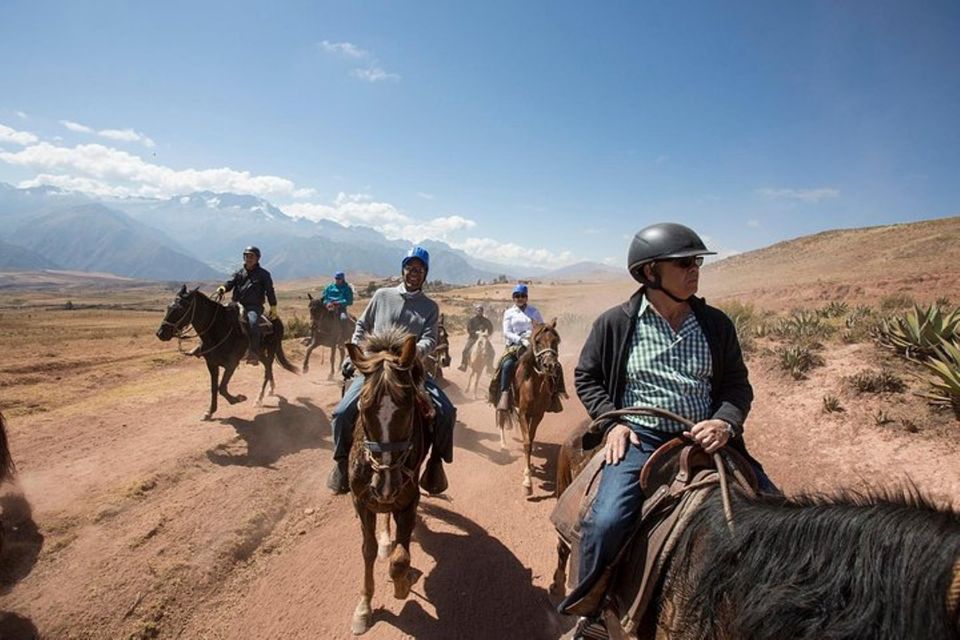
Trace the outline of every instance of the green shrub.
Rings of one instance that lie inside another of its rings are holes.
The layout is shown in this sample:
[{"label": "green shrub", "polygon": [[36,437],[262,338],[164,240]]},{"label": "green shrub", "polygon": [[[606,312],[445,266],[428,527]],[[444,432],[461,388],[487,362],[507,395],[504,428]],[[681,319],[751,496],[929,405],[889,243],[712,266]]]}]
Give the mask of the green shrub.
[{"label": "green shrub", "polygon": [[302,319],[295,312],[292,316],[285,320],[284,325],[284,338],[298,338],[309,337],[311,330],[311,323],[307,320]]},{"label": "green shrub", "polygon": [[849,307],[847,303],[842,301],[833,301],[824,307],[818,310],[819,315],[825,318],[839,318],[844,316],[848,313]]},{"label": "green shrub", "polygon": [[803,379],[808,371],[815,367],[823,365],[823,360],[814,351],[809,345],[794,345],[778,350],[779,361],[782,368],[790,373],[795,380]]},{"label": "green shrub", "polygon": [[845,411],[837,397],[829,394],[822,397],[823,411],[825,413],[841,412]]},{"label": "green shrub", "polygon": [[930,373],[923,378],[933,388],[930,392],[918,394],[937,404],[951,407],[956,417],[960,421],[960,345],[953,342],[945,342],[937,348],[932,356],[923,363]]},{"label": "green shrub", "polygon": [[825,337],[831,334],[835,329],[823,321],[822,317],[817,313],[804,310],[794,310],[789,316],[778,321],[774,327],[774,333],[781,337],[794,342],[802,342]]},{"label": "green shrub", "polygon": [[857,393],[880,393],[884,392],[901,393],[907,389],[904,380],[898,376],[887,370],[883,369],[879,371],[867,370],[863,370],[846,379]]},{"label": "green shrub", "polygon": [[877,328],[876,336],[879,344],[892,349],[908,358],[924,359],[930,357],[943,342],[955,339],[960,328],[960,308],[946,314],[937,304],[926,308],[917,306],[903,315],[884,319]]}]

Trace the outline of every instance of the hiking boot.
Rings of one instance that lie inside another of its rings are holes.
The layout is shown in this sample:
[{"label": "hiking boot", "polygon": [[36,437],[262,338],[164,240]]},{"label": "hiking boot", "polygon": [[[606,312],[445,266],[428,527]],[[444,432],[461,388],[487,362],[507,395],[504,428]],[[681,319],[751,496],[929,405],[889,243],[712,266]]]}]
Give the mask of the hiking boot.
[{"label": "hiking boot", "polygon": [[348,475],[347,460],[335,460],[335,464],[327,479],[327,487],[332,491],[334,495],[339,495],[346,494],[349,490]]},{"label": "hiking boot", "polygon": [[442,460],[431,456],[427,463],[427,466],[420,479],[420,485],[429,495],[438,495],[444,492],[448,487],[448,481],[443,468]]},{"label": "hiking boot", "polygon": [[580,617],[570,637],[574,640],[608,640],[609,636],[606,628],[601,619],[594,617]]},{"label": "hiking boot", "polygon": [[509,392],[502,392],[501,394],[496,408],[499,411],[510,411],[511,409],[510,396]]}]

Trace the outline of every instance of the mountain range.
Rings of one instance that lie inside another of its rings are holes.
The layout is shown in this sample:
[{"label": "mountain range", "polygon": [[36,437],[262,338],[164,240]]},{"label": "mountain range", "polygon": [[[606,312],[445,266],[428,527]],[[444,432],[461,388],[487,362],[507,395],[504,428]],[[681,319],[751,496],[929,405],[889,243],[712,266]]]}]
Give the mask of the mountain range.
[{"label": "mountain range", "polygon": [[[344,226],[329,220],[314,221],[290,216],[264,198],[227,193],[199,192],[166,199],[100,199],[51,187],[21,189],[0,182],[0,267],[9,270],[54,268],[103,272],[142,279],[194,281],[220,279],[240,266],[243,246],[257,245],[264,251],[263,262],[277,280],[332,275],[335,271],[362,272],[380,276],[395,275],[409,242],[389,239],[370,227]],[[501,265],[480,260],[439,241],[423,241],[431,253],[430,279],[463,284],[505,276],[564,278],[540,268],[518,265]],[[590,263],[574,267],[573,272],[586,273],[606,269],[603,265]]]}]

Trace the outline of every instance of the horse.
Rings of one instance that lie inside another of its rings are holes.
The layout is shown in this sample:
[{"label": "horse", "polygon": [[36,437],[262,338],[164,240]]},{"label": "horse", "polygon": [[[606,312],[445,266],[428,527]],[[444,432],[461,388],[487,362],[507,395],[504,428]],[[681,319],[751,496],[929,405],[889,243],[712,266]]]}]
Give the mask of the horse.
[{"label": "horse", "polygon": [[[537,429],[551,403],[558,388],[558,378],[560,371],[558,356],[560,337],[556,329],[556,317],[549,323],[535,323],[530,341],[530,346],[523,354],[518,361],[513,383],[516,392],[517,404],[516,410],[519,420],[525,461],[522,485],[527,496],[532,495],[531,468],[530,457]],[[504,442],[503,428],[501,424],[501,444]]]},{"label": "horse", "polygon": [[[170,341],[174,336],[181,337],[188,326],[192,326],[201,340],[201,349],[196,355],[204,357],[210,375],[211,391],[210,407],[202,419],[210,420],[217,409],[217,394],[222,395],[231,405],[247,400],[243,394],[231,395],[227,388],[232,375],[248,349],[248,339],[243,333],[238,311],[231,305],[223,305],[210,299],[196,288],[189,291],[184,284],[168,307],[156,334],[161,341]],[[287,360],[282,345],[284,329],[282,321],[278,318],[271,321],[273,332],[262,337],[260,360],[264,366],[264,379],[255,406],[261,406],[267,383],[274,394],[273,362],[275,358],[287,371],[299,374],[299,369]],[[221,380],[218,370],[222,367],[224,371]]]},{"label": "horse", "polygon": [[467,366],[468,365],[469,373],[465,391],[469,391],[471,383],[473,383],[473,398],[477,399],[477,390],[482,373],[488,362],[487,352],[491,347],[486,330],[480,330],[477,334],[476,340],[469,353]]},{"label": "horse", "polygon": [[443,379],[442,367],[450,365],[449,344],[449,337],[444,325],[444,317],[442,313],[437,327],[437,343],[432,353],[426,356],[424,363],[426,373],[440,384]]},{"label": "horse", "polygon": [[354,332],[356,320],[348,314],[346,319],[342,319],[338,310],[331,309],[319,298],[315,299],[308,293],[309,301],[308,305],[311,322],[311,336],[304,357],[302,369],[305,374],[309,371],[309,361],[312,351],[319,346],[330,347],[330,370],[327,379],[332,379],[334,375],[336,354],[339,353],[341,365],[344,357],[344,344],[350,340]]},{"label": "horse", "polygon": [[[911,487],[900,489],[841,490],[835,493],[794,496],[751,495],[735,490],[730,494],[731,523],[725,510],[721,489],[713,488],[692,514],[665,564],[646,618],[630,633],[620,627],[619,613],[609,604],[603,615],[611,638],[650,638],[680,640],[780,639],[889,640],[902,638],[960,640],[960,512],[935,504]],[[592,455],[580,448],[581,427],[565,442],[558,457],[557,492],[561,493]],[[563,597],[567,548],[562,551],[549,593]]]},{"label": "horse", "polygon": [[372,624],[371,598],[374,590],[373,564],[377,556],[376,522],[378,514],[392,514],[396,525],[396,543],[389,555],[389,574],[394,584],[394,596],[399,599],[407,599],[416,575],[410,566],[410,542],[420,497],[418,480],[427,449],[426,424],[433,410],[424,388],[426,374],[416,352],[417,338],[397,327],[381,334],[372,334],[365,340],[363,349],[351,343],[345,346],[357,370],[365,376],[359,400],[359,412],[354,429],[353,445],[349,457],[349,481],[354,507],[360,521],[363,538],[364,581],[360,600],[353,615],[351,628],[355,635],[365,633]]},{"label": "horse", "polygon": [[[17,470],[10,454],[6,429],[6,421],[1,411],[0,414],[0,482],[10,479]],[[4,531],[1,521],[0,524],[0,556],[2,556]]]}]

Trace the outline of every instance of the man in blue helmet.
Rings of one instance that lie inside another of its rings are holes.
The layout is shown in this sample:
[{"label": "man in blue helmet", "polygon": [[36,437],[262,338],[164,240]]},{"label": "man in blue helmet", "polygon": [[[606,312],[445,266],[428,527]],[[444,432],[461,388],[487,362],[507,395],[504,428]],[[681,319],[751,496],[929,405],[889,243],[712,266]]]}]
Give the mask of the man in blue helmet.
[{"label": "man in blue helmet", "polygon": [[353,292],[352,288],[346,280],[344,272],[338,271],[334,276],[334,282],[328,285],[323,292],[322,299],[323,303],[330,311],[338,314],[341,320],[348,320],[347,309],[353,302]]},{"label": "man in blue helmet", "polygon": [[[422,291],[429,268],[429,253],[421,247],[413,247],[402,260],[402,283],[398,286],[378,289],[357,322],[351,342],[359,346],[367,334],[383,332],[394,326],[399,326],[418,338],[417,351],[421,359],[432,353],[437,345],[439,306]],[[426,388],[437,410],[432,431],[432,449],[419,485],[432,495],[442,493],[448,486],[442,462],[452,463],[453,444],[452,435],[456,417],[456,409],[431,378],[427,379]],[[349,489],[347,465],[357,413],[357,404],[363,381],[362,376],[356,375],[333,414],[334,457],[335,465],[327,481],[328,487],[336,494],[346,493]],[[355,374],[350,360],[344,360],[343,371],[345,378]]]},{"label": "man in blue helmet", "polygon": [[[509,397],[517,362],[525,349],[529,348],[535,322],[542,325],[544,321],[538,310],[528,303],[528,286],[521,283],[516,285],[512,292],[513,305],[506,310],[503,317],[502,329],[506,344],[504,353],[501,358],[498,371],[499,379],[495,375],[494,380],[499,382],[498,388],[494,387],[495,381],[490,386],[496,389],[498,397],[489,399],[496,405],[498,411],[509,411],[512,407],[512,402],[516,400]],[[559,397],[566,397],[565,387],[561,368],[558,392],[552,399],[549,412],[558,412],[562,410]]]},{"label": "man in blue helmet", "polygon": [[700,444],[708,454],[728,446],[745,455],[753,467],[762,492],[777,492],[761,465],[746,452],[743,425],[754,397],[734,325],[726,315],[696,296],[703,256],[713,254],[693,230],[677,223],[659,223],[644,228],[635,235],[628,253],[628,271],[641,286],[628,301],[601,314],[594,323],[581,352],[575,375],[576,390],[591,419],[611,411],[640,404],[669,410],[695,423],[691,430],[663,417],[629,416],[598,425],[582,437],[584,451],[606,443],[599,453],[606,462],[594,502],[582,522],[579,550],[579,582],[559,607],[560,612],[581,615],[572,638],[605,637],[599,617],[606,585],[602,578],[635,525],[645,499],[637,479],[643,465],[657,448],[680,434]]}]

